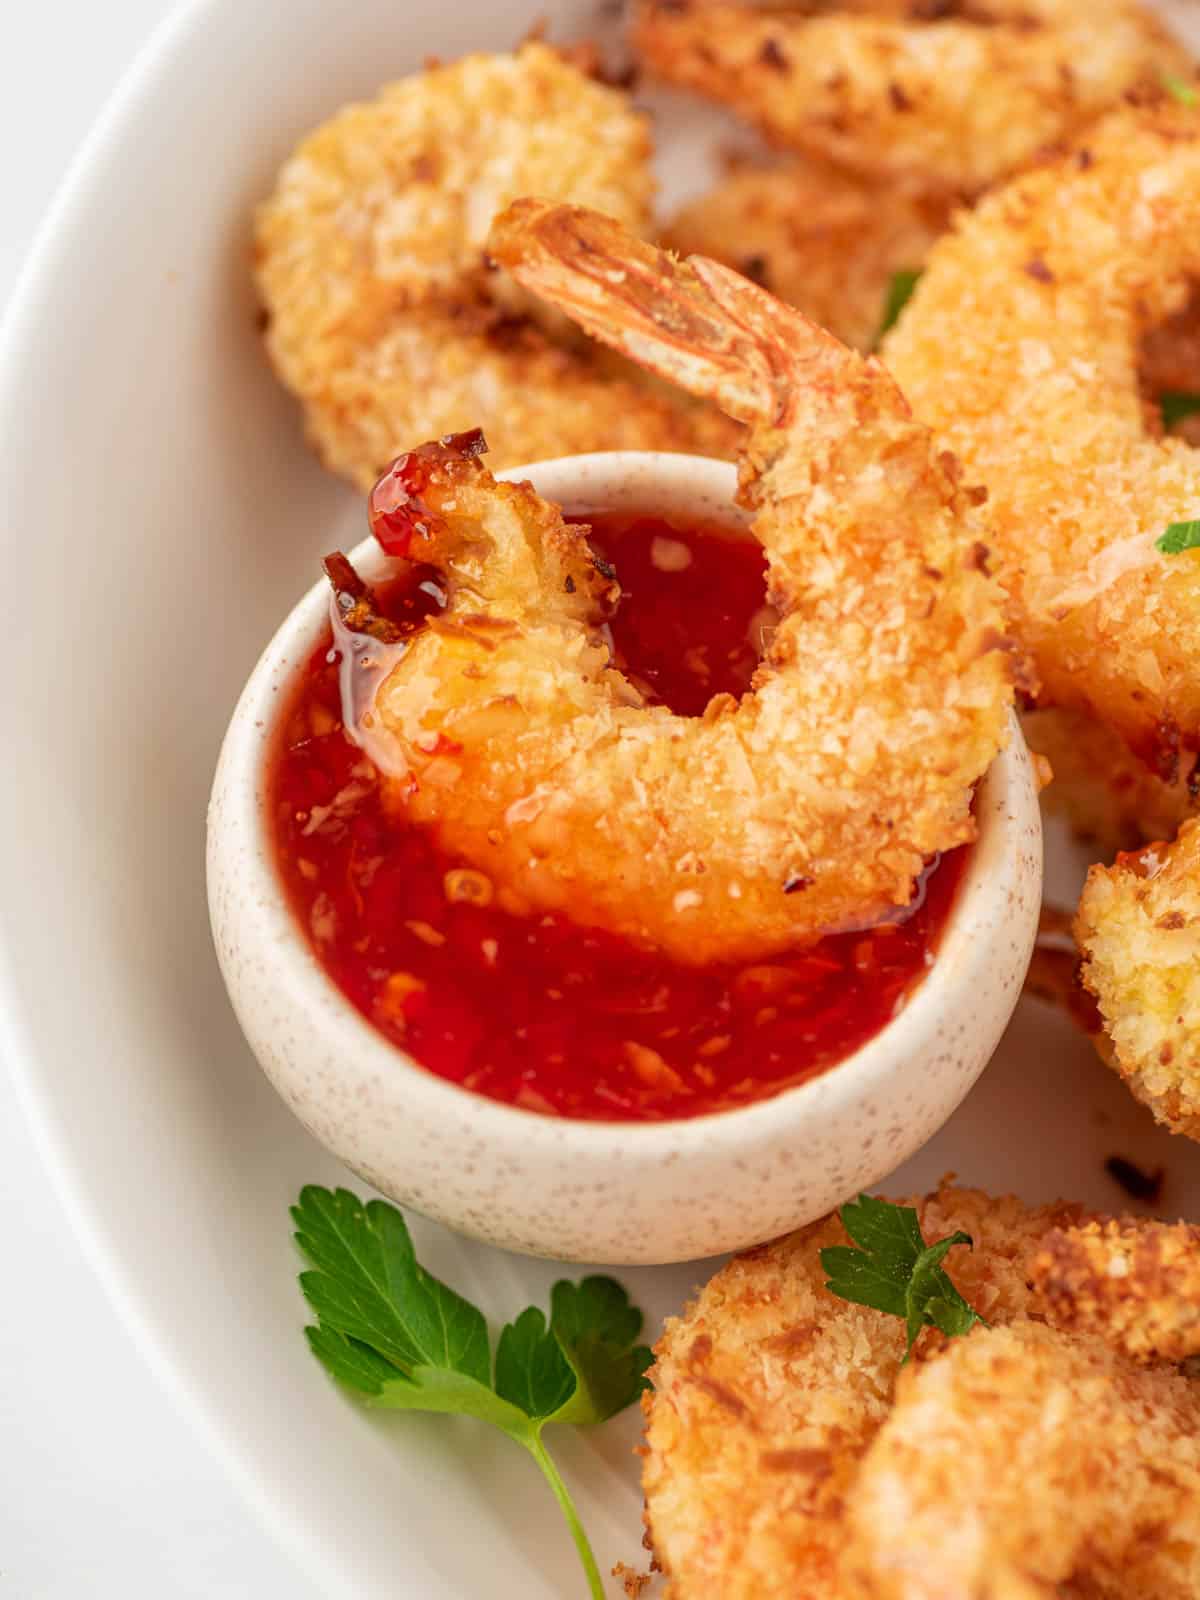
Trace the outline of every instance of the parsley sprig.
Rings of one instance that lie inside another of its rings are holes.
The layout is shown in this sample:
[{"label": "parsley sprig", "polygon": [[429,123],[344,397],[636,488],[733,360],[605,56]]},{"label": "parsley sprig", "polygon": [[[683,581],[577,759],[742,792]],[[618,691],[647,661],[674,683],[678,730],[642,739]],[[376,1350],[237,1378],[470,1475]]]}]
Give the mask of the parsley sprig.
[{"label": "parsley sprig", "polygon": [[550,1319],[532,1305],[502,1329],[493,1355],[483,1312],[420,1267],[402,1213],[382,1200],[363,1204],[352,1192],[308,1186],[292,1211],[298,1246],[313,1267],[299,1276],[303,1294],[319,1322],[305,1331],[314,1354],[335,1378],[383,1408],[469,1415],[497,1427],[529,1452],[546,1478],[564,1514],[583,1565],[593,1600],[602,1600],[603,1586],[595,1558],[568,1490],[542,1440],[547,1423],[595,1424],[633,1403],[645,1387],[652,1352],[636,1343],[644,1320],[619,1284],[607,1276],[557,1282],[552,1288]]},{"label": "parsley sprig", "polygon": [[1164,428],[1169,431],[1181,421],[1200,412],[1200,394],[1187,391],[1165,391],[1158,397]]},{"label": "parsley sprig", "polygon": [[905,1319],[907,1330],[906,1362],[923,1327],[934,1326],[948,1336],[962,1335],[984,1320],[963,1298],[940,1265],[950,1249],[958,1245],[973,1246],[972,1237],[961,1230],[932,1244],[925,1243],[916,1210],[863,1194],[840,1208],[839,1218],[855,1246],[832,1246],[821,1251],[820,1261],[827,1278],[826,1288],[841,1298]]},{"label": "parsley sprig", "polygon": [[1200,105],[1200,97],[1195,86],[1186,79],[1172,72],[1162,72],[1161,79],[1163,86],[1169,95],[1178,102],[1189,107]]},{"label": "parsley sprig", "polygon": [[876,349],[884,337],[895,325],[912,296],[922,275],[920,270],[901,270],[893,273],[889,282],[880,324],[875,340]]},{"label": "parsley sprig", "polygon": [[1200,548],[1200,520],[1172,522],[1156,541],[1156,548],[1164,554],[1175,555],[1191,550]]}]

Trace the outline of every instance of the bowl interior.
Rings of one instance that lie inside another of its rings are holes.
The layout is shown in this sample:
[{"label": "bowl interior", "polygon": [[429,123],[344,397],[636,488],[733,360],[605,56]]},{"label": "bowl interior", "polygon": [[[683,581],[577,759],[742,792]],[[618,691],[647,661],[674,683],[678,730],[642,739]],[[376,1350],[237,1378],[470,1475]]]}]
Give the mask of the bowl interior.
[{"label": "bowl interior", "polygon": [[[205,0],[185,7],[155,40],[104,119],[57,206],[8,323],[0,366],[6,670],[0,683],[10,782],[0,786],[0,924],[3,1045],[77,1226],[152,1366],[212,1442],[246,1494],[329,1594],[384,1600],[402,1588],[432,1600],[474,1593],[549,1600],[577,1582],[571,1546],[505,1441],[434,1419],[369,1417],[322,1381],[305,1347],[285,1208],[301,1184],[343,1176],[283,1108],[250,1059],[226,1002],[208,937],[203,874],[204,809],[220,739],[237,694],[270,631],[307,586],[325,549],[353,544],[362,525],[359,498],[324,475],[301,444],[295,414],[261,361],[247,271],[248,213],[296,137],[329,111],[431,55],[510,45],[532,20],[525,0],[448,5]],[[1065,1023],[1028,1003],[971,1100],[891,1187],[922,1187],[953,1166],[967,1179],[1041,1199],[1062,1191],[1104,1206],[1123,1203],[1102,1169],[1113,1152],[1168,1172],[1165,1207],[1200,1212],[1200,1159],[1158,1131]],[[639,1500],[630,1456],[635,1418],[590,1436],[564,1436],[560,1449],[603,1563],[638,1560]],[[544,1293],[555,1269],[470,1245],[419,1223],[422,1259],[501,1319]],[[622,1274],[654,1325],[707,1273],[699,1264]],[[697,186],[707,169],[692,133],[711,131],[706,113],[689,111],[670,122],[675,193]],[[589,0],[565,0],[553,13],[558,37],[588,35],[597,21]],[[1055,863],[1065,893],[1080,863],[1062,848]]]}]

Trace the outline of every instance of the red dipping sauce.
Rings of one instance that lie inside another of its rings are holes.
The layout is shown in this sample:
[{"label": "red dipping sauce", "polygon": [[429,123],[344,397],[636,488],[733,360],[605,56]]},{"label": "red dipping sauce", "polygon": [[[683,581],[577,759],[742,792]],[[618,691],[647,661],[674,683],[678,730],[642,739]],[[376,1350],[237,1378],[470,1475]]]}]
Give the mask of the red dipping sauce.
[{"label": "red dipping sauce", "polygon": [[[481,874],[438,851],[428,834],[385,815],[373,767],[342,730],[337,654],[329,634],[313,656],[283,716],[268,781],[278,867],[292,906],[324,969],[368,1020],[431,1072],[468,1089],[527,1110],[576,1118],[635,1121],[693,1117],[760,1100],[822,1073],[860,1047],[894,1018],[929,969],[959,883],[966,851],[954,851],[927,870],[911,907],[894,921],[863,933],[833,935],[797,954],[749,966],[688,968],[557,915],[523,919],[499,910],[476,893]],[[699,714],[715,693],[741,694],[750,684],[766,624],[763,557],[757,544],[711,530],[674,527],[653,516],[590,517],[593,547],[616,567],[624,595],[611,629],[620,666],[653,696],[681,714]],[[375,591],[382,611],[399,624],[414,626],[439,607],[437,576],[417,568]]]}]

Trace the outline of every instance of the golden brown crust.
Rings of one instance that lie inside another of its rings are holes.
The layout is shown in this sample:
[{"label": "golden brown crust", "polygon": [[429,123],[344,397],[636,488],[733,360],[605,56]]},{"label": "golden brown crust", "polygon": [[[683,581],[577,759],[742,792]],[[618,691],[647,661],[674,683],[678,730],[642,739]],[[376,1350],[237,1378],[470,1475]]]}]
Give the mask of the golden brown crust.
[{"label": "golden brown crust", "polygon": [[1195,762],[1195,753],[1182,752],[1178,777],[1166,783],[1131,752],[1125,742],[1112,729],[1081,711],[1049,707],[1026,711],[1021,718],[1022,731],[1031,750],[1048,759],[1054,777],[1041,796],[1047,814],[1064,816],[1079,836],[1095,844],[1107,857],[1164,838],[1173,837],[1183,821],[1200,809],[1200,797],[1189,783]]},{"label": "golden brown crust", "polygon": [[839,5],[739,5],[710,0],[641,0],[635,38],[641,56],[660,76],[723,102],[759,125],[775,142],[874,176],[907,177],[975,192],[1026,163],[1039,149],[1069,134],[1143,83],[1157,83],[1162,71],[1187,72],[1188,56],[1140,0],[988,0],[986,7],[936,7],[931,21],[904,0]]},{"label": "golden brown crust", "polygon": [[1094,866],[1089,874],[1076,919],[1075,935],[1083,960],[1082,979],[1097,1000],[1105,1029],[1102,1053],[1159,1120],[1174,1131],[1200,1140],[1200,818],[1184,823],[1174,844],[1153,846],[1119,858],[1112,867]]},{"label": "golden brown crust", "polygon": [[[653,1396],[648,1397],[644,1482],[648,1522],[657,1558],[669,1575],[669,1600],[783,1600],[845,1600],[838,1576],[848,1503],[863,1454],[889,1412],[906,1339],[900,1320],[839,1300],[826,1292],[818,1254],[823,1247],[848,1242],[838,1219],[828,1218],[782,1240],[739,1256],[718,1272],[681,1317],[670,1319],[656,1348]],[[962,1228],[974,1237],[975,1249],[955,1251],[951,1274],[967,1300],[992,1322],[1004,1323],[1026,1313],[1028,1258],[1047,1230],[1081,1220],[1078,1206],[1027,1208],[1016,1199],[946,1186],[917,1204],[925,1238],[933,1240]],[[936,1347],[940,1336],[927,1334],[924,1341]]]},{"label": "golden brown crust", "polygon": [[936,1359],[902,1373],[892,1411],[865,1455],[849,1508],[842,1600],[1050,1600],[1065,1592],[1146,1600],[1192,1600],[1200,1588],[1200,1388],[1173,1370],[1145,1370],[1093,1335],[1062,1333],[1026,1319],[952,1340]]},{"label": "golden brown crust", "polygon": [[[972,789],[1008,736],[1013,689],[1000,592],[980,565],[974,500],[878,363],[865,361],[796,313],[714,262],[679,264],[596,212],[524,200],[497,219],[489,248],[516,278],[631,355],[749,423],[739,495],[767,556],[770,596],[779,618],[749,695],[722,699],[696,719],[643,703],[634,685],[613,669],[601,634],[577,609],[561,558],[569,540],[553,507],[497,489],[486,476],[452,474],[422,491],[440,530],[421,555],[446,570],[451,599],[440,626],[424,628],[382,686],[377,707],[393,747],[385,765],[413,820],[432,826],[443,846],[491,876],[516,910],[559,911],[692,964],[761,958],[814,941],[832,929],[864,926],[908,901],[929,856],[973,838]],[[484,646],[444,635],[464,607],[507,621],[509,634]]]},{"label": "golden brown crust", "polygon": [[798,159],[781,166],[737,165],[708,193],[684,207],[665,228],[661,242],[681,255],[701,254],[727,264],[802,311],[851,347],[868,352],[879,336],[892,278],[898,272],[920,270],[931,244],[947,228],[954,206],[953,197],[910,190],[894,183],[873,185],[820,161]]},{"label": "golden brown crust", "polygon": [[1058,1329],[1098,1334],[1113,1347],[1139,1361],[1179,1362],[1200,1353],[1200,1228],[1183,1223],[1171,1224],[1112,1219],[1049,1232],[1032,1258],[1030,1270],[1039,1308]]},{"label": "golden brown crust", "polygon": [[1045,703],[1079,710],[1113,727],[1168,782],[1180,772],[1180,754],[1200,743],[1200,555],[1161,555],[1154,544],[1170,522],[1192,518],[1200,501],[1200,458],[1180,440],[1148,433],[1138,371],[1143,333],[1187,303],[1190,275],[1200,272],[1200,118],[1191,106],[1159,105],[1116,112],[1092,130],[1087,142],[990,194],[933,248],[924,276],[883,354],[916,411],[963,460],[969,476],[987,484],[998,574],[1014,599],[1017,635],[1034,656]]},{"label": "golden brown crust", "polygon": [[256,218],[256,276],[268,320],[266,345],[278,375],[304,404],[308,433],[327,465],[367,488],[392,457],[424,439],[485,426],[496,469],[578,451],[642,447],[729,454],[736,431],[716,414],[653,390],[628,368],[621,373],[580,347],[563,320],[538,310],[488,259],[484,243],[493,214],[515,196],[527,192],[584,198],[641,231],[649,226],[652,185],[648,125],[619,92],[592,81],[555,51],[533,42],[512,55],[473,55],[386,86],[371,103],[348,106],[301,142]]}]

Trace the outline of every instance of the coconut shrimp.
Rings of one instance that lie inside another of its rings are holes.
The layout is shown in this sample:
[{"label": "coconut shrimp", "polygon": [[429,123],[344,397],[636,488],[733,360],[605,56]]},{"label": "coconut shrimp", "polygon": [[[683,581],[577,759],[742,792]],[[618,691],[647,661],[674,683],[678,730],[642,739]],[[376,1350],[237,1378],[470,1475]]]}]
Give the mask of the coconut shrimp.
[{"label": "coconut shrimp", "polygon": [[1105,1031],[1096,1037],[1100,1051],[1157,1119],[1172,1130],[1200,1140],[1200,818],[1185,823],[1174,843],[1154,845],[1117,859],[1112,867],[1094,866],[1089,873],[1076,918],[1075,935],[1082,958],[1081,978],[1098,1002]]},{"label": "coconut shrimp", "polygon": [[954,199],[946,195],[866,182],[819,161],[798,159],[776,167],[737,163],[713,190],[684,207],[665,228],[660,242],[680,255],[702,254],[730,265],[804,313],[848,345],[867,352],[874,344],[881,329],[891,281],[897,273],[919,271],[933,242],[948,227]]},{"label": "coconut shrimp", "polygon": [[1061,1332],[1030,1320],[953,1339],[934,1359],[904,1371],[897,1386],[894,1408],[865,1456],[849,1504],[845,1594],[879,1600],[1052,1600],[1072,1580],[1093,1595],[1136,1595],[1142,1600],[1190,1600],[1200,1589],[1200,1388],[1176,1371],[1142,1369],[1096,1336]]},{"label": "coconut shrimp", "polygon": [[590,557],[584,536],[525,485],[497,485],[474,458],[423,455],[416,489],[408,457],[374,491],[373,522],[388,547],[442,569],[449,587],[446,613],[407,647],[374,700],[382,737],[375,755],[411,820],[432,827],[441,846],[488,875],[517,910],[559,911],[693,964],[754,958],[811,942],[830,929],[868,925],[906,905],[929,857],[972,837],[971,790],[1008,735],[1011,658],[996,590],[985,574],[971,496],[959,485],[953,459],[936,454],[887,374],[732,272],[702,259],[683,267],[594,212],[523,202],[500,219],[489,247],[518,279],[627,352],[750,424],[740,493],[768,559],[769,595],[780,618],[748,695],[715,697],[697,719],[648,703],[614,667],[601,628],[618,590]]},{"label": "coconut shrimp", "polygon": [[1048,1232],[1031,1262],[1031,1283],[1047,1318],[1058,1328],[1101,1335],[1109,1345],[1140,1362],[1181,1362],[1200,1353],[1200,1228],[1191,1225],[1111,1219]]},{"label": "coconut shrimp", "polygon": [[1030,749],[1048,760],[1054,776],[1041,795],[1045,812],[1066,818],[1077,835],[1094,843],[1108,857],[1166,837],[1173,837],[1184,820],[1200,810],[1195,753],[1182,751],[1178,771],[1169,781],[1159,777],[1130,751],[1123,739],[1110,727],[1080,711],[1049,707],[1027,711],[1021,717],[1022,732]]},{"label": "coconut shrimp", "polygon": [[885,342],[884,357],[917,412],[987,487],[998,573],[1015,603],[1014,630],[1033,655],[1045,703],[1078,710],[1117,729],[1131,749],[1168,783],[1179,777],[1181,758],[1200,743],[1200,554],[1163,555],[1155,546],[1169,525],[1200,512],[1200,459],[1184,442],[1148,428],[1137,369],[1144,333],[1185,306],[1200,260],[1200,110],[1174,103],[1115,112],[1083,144],[989,196],[938,243],[899,325]]},{"label": "coconut shrimp", "polygon": [[[845,1507],[852,1502],[863,1457],[888,1417],[906,1343],[901,1321],[837,1298],[825,1290],[820,1249],[849,1242],[838,1218],[830,1217],[781,1240],[739,1256],[719,1271],[681,1318],[669,1319],[655,1351],[654,1386],[643,1402],[647,1420],[643,1476],[647,1523],[657,1561],[668,1576],[667,1600],[793,1600],[846,1600],[840,1561],[846,1540]],[[947,1186],[915,1204],[925,1238],[932,1240],[961,1229],[973,1237],[975,1249],[955,1252],[951,1275],[966,1299],[994,1324],[1026,1315],[1028,1262],[1046,1233],[1081,1221],[1077,1206],[1027,1208],[1015,1199]]]},{"label": "coconut shrimp", "polygon": [[976,192],[1021,166],[1043,147],[1065,137],[1145,82],[1190,70],[1184,51],[1139,0],[953,0],[925,5],[918,0],[852,0],[836,3],[749,6],[722,0],[642,0],[635,36],[641,58],[662,77],[723,102],[755,123],[777,144],[836,162],[869,176],[906,177]]},{"label": "coconut shrimp", "polygon": [[489,262],[484,245],[492,215],[518,193],[580,197],[639,231],[649,227],[652,186],[648,124],[621,93],[593,81],[553,50],[533,42],[512,55],[474,55],[391,84],[371,103],[347,107],[303,142],[281,171],[274,193],[259,211],[256,233],[257,282],[268,319],[266,343],[277,373],[303,404],[309,436],[327,465],[366,488],[406,442],[486,424],[494,459],[504,466],[599,448],[667,448],[728,455],[735,432],[725,419],[618,372],[572,342],[561,319],[532,315],[532,302]]}]

